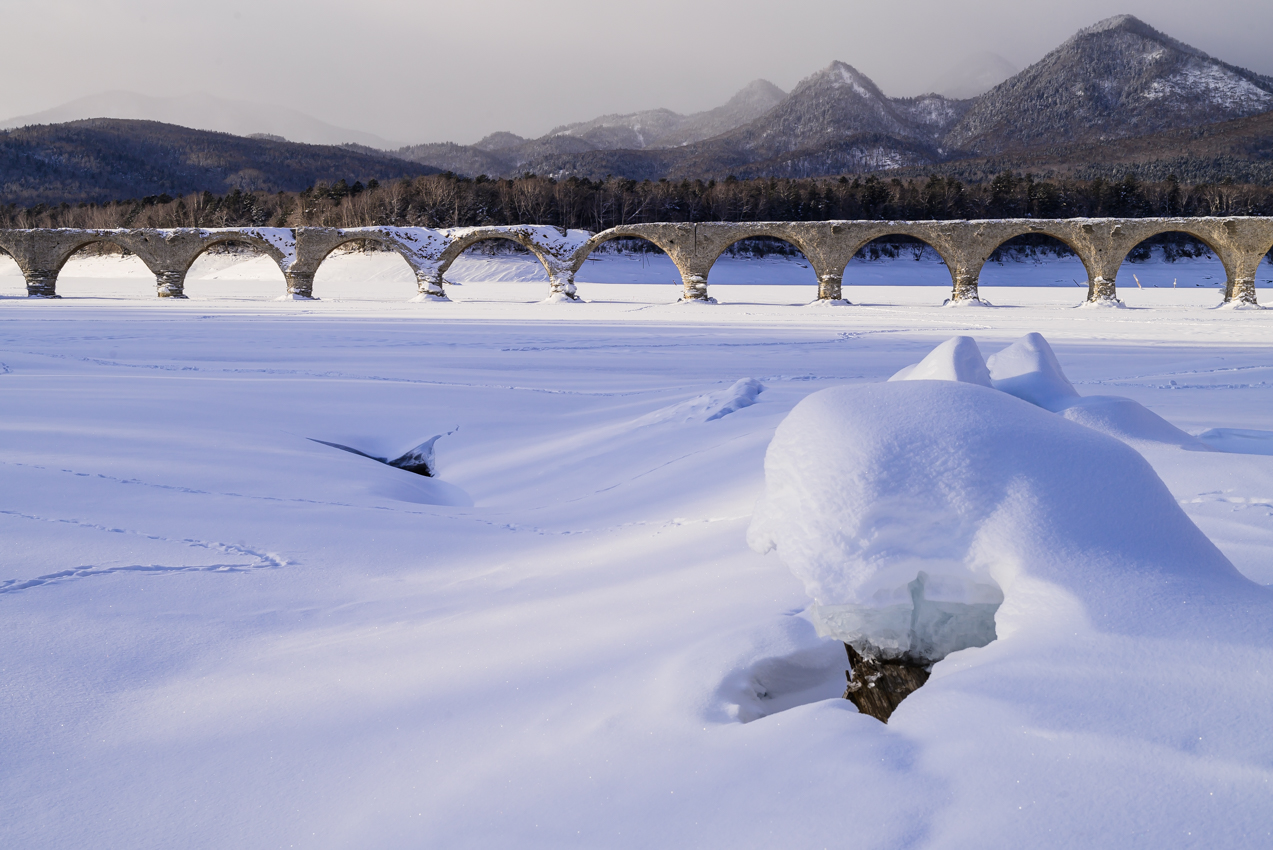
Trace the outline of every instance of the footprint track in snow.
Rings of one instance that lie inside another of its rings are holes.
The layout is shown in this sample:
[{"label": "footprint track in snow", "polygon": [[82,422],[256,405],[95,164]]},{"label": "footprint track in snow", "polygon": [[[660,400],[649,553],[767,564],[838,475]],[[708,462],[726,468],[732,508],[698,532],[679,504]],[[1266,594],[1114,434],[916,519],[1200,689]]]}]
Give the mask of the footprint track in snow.
[{"label": "footprint track in snow", "polygon": [[110,566],[82,565],[28,579],[13,579],[0,581],[0,594],[10,593],[39,586],[61,583],[77,579],[123,572],[160,573],[195,572],[243,572],[260,569],[278,569],[294,563],[280,556],[236,544],[200,540],[192,538],[175,539],[135,530],[118,528],[72,519],[38,516],[10,510],[0,510],[0,516],[35,522],[62,524],[85,530],[138,537],[155,542],[173,544],[207,552],[218,552],[231,557],[226,562],[194,565],[184,564],[134,564]]}]

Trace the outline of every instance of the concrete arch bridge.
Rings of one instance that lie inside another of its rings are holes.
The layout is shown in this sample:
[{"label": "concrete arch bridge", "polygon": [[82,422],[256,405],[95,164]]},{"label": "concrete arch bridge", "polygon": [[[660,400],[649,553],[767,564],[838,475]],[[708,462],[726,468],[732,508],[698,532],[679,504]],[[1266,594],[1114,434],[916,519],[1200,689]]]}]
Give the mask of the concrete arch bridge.
[{"label": "concrete arch bridge", "polygon": [[666,253],[681,274],[685,301],[711,301],[707,285],[712,265],[732,245],[747,238],[764,237],[785,241],[800,251],[818,276],[818,301],[842,304],[842,283],[847,264],[864,246],[881,237],[907,236],[929,245],[941,258],[952,275],[951,304],[977,304],[979,272],[997,248],[1019,236],[1037,234],[1056,239],[1077,253],[1088,274],[1088,303],[1117,303],[1115,280],[1120,266],[1137,245],[1160,234],[1177,233],[1193,236],[1215,253],[1227,272],[1224,301],[1235,306],[1256,306],[1255,275],[1262,260],[1273,248],[1273,217],[1066,219],[1022,219],[963,221],[863,221],[633,224],[596,233],[537,225],[434,229],[413,227],[152,229],[71,230],[65,229],[0,230],[0,249],[12,256],[23,272],[30,297],[56,297],[56,278],[69,258],[87,245],[110,243],[137,255],[156,277],[158,296],[183,298],[186,272],[202,253],[226,242],[247,245],[275,260],[287,281],[287,293],[281,298],[310,299],[318,266],[336,249],[351,242],[375,242],[401,255],[416,274],[419,300],[447,300],[444,274],[463,252],[481,241],[509,240],[532,252],[543,265],[550,281],[549,301],[578,300],[573,278],[596,248],[613,239],[643,239]]}]

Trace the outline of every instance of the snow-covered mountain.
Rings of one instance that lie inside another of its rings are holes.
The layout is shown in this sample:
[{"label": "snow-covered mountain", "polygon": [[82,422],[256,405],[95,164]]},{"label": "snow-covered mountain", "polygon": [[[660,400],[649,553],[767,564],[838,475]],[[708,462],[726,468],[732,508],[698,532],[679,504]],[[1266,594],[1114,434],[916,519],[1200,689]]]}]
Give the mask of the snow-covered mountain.
[{"label": "snow-covered mountain", "polygon": [[1223,62],[1152,28],[1131,15],[1121,15],[1086,28],[1033,65],[980,97],[945,140],[948,146],[984,154],[1043,143],[1122,138],[1240,118],[1273,110],[1273,79]]},{"label": "snow-covered mountain", "polygon": [[727,135],[749,150],[766,157],[793,150],[820,146],[865,133],[881,133],[901,138],[934,142],[961,116],[966,105],[935,94],[915,98],[897,99],[887,97],[872,80],[848,64],[836,61],[824,69],[801,81],[787,98],[767,114]]},{"label": "snow-covered mountain", "polygon": [[769,174],[795,176],[919,165],[941,159],[940,139],[970,105],[968,101],[954,101],[934,93],[914,98],[889,98],[871,79],[846,63],[837,61],[802,81],[780,102],[760,116],[720,135],[665,151],[591,151],[534,161],[536,173],[576,173],[592,176],[619,174],[637,179],[662,176],[683,177]]},{"label": "snow-covered mountain", "polygon": [[0,129],[68,122],[96,118],[127,119],[151,121],[194,129],[221,132],[242,136],[265,134],[282,137],[289,141],[326,145],[353,143],[384,150],[398,146],[371,133],[335,126],[293,109],[270,104],[223,99],[204,93],[198,93],[169,97],[156,97],[125,91],[109,91],[74,100],[48,110],[0,121]]},{"label": "snow-covered mountain", "polygon": [[[669,150],[619,150],[567,152],[534,160],[536,173],[571,174],[594,177],[616,174],[633,178],[751,176],[810,176],[929,165],[961,157],[1066,144],[1138,138],[1241,119],[1273,110],[1273,79],[1230,65],[1165,35],[1133,17],[1125,15],[1105,20],[1080,32],[1033,65],[978,96],[962,100],[934,93],[915,98],[888,98],[871,79],[844,62],[836,62],[800,82],[786,98],[759,117],[715,137]],[[1005,60],[992,54],[968,59],[942,78],[934,88],[954,93],[971,92],[1005,77],[1011,69]]]},{"label": "snow-covered mountain", "polygon": [[589,121],[559,126],[540,138],[527,139],[509,132],[494,132],[470,147],[446,143],[409,146],[397,151],[404,158],[463,174],[514,175],[524,171],[551,172],[560,169],[558,164],[591,152],[636,151],[683,146],[724,133],[765,114],[786,98],[784,91],[766,80],[756,80],[744,87],[725,104],[712,110],[684,115],[665,109],[648,110],[635,113],[605,115]]},{"label": "snow-covered mountain", "polygon": [[576,136],[594,143],[597,149],[643,149],[653,147],[673,147],[700,141],[729,131],[764,115],[784,100],[787,94],[769,81],[761,79],[750,83],[723,105],[714,109],[685,116],[663,108],[624,115],[606,115],[591,121],[562,126],[551,131],[547,136],[566,135]]}]

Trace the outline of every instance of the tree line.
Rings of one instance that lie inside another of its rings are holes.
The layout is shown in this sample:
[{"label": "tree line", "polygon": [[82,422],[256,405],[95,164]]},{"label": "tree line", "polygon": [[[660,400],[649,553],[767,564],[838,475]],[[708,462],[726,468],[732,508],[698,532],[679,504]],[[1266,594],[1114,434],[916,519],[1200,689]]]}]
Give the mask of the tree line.
[{"label": "tree line", "polygon": [[598,231],[620,224],[699,221],[936,220],[1021,217],[1036,218],[1273,215],[1273,187],[1226,182],[1186,185],[1173,176],[1147,183],[1130,174],[1120,180],[1038,180],[1032,175],[1004,171],[986,182],[968,184],[942,175],[906,180],[876,176],[834,178],[660,181],[560,179],[528,174],[515,179],[467,178],[448,173],[389,181],[319,183],[301,192],[270,193],[235,190],[222,195],[205,192],[177,197],[162,194],[118,202],[0,207],[0,228],[93,228],[278,226],[421,226],[437,228],[484,225],[544,224]]}]

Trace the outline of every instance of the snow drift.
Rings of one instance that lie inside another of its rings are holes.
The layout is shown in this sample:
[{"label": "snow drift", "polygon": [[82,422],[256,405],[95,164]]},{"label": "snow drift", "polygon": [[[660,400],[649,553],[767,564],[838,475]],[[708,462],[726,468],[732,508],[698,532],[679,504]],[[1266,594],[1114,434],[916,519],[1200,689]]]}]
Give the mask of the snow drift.
[{"label": "snow drift", "polygon": [[1116,396],[1080,396],[1066,376],[1046,339],[1038,333],[1032,333],[987,360],[987,367],[994,387],[1066,418],[1133,444],[1165,444],[1198,451],[1209,451],[1209,447],[1133,400]]},{"label": "snow drift", "polygon": [[919,363],[904,368],[891,377],[889,381],[937,380],[970,383],[997,389],[1066,418],[1134,445],[1166,445],[1198,451],[1212,450],[1208,445],[1179,429],[1132,399],[1114,396],[1080,396],[1066,376],[1046,339],[1038,333],[1031,333],[985,360],[975,340],[965,336],[956,337],[939,345]]}]

